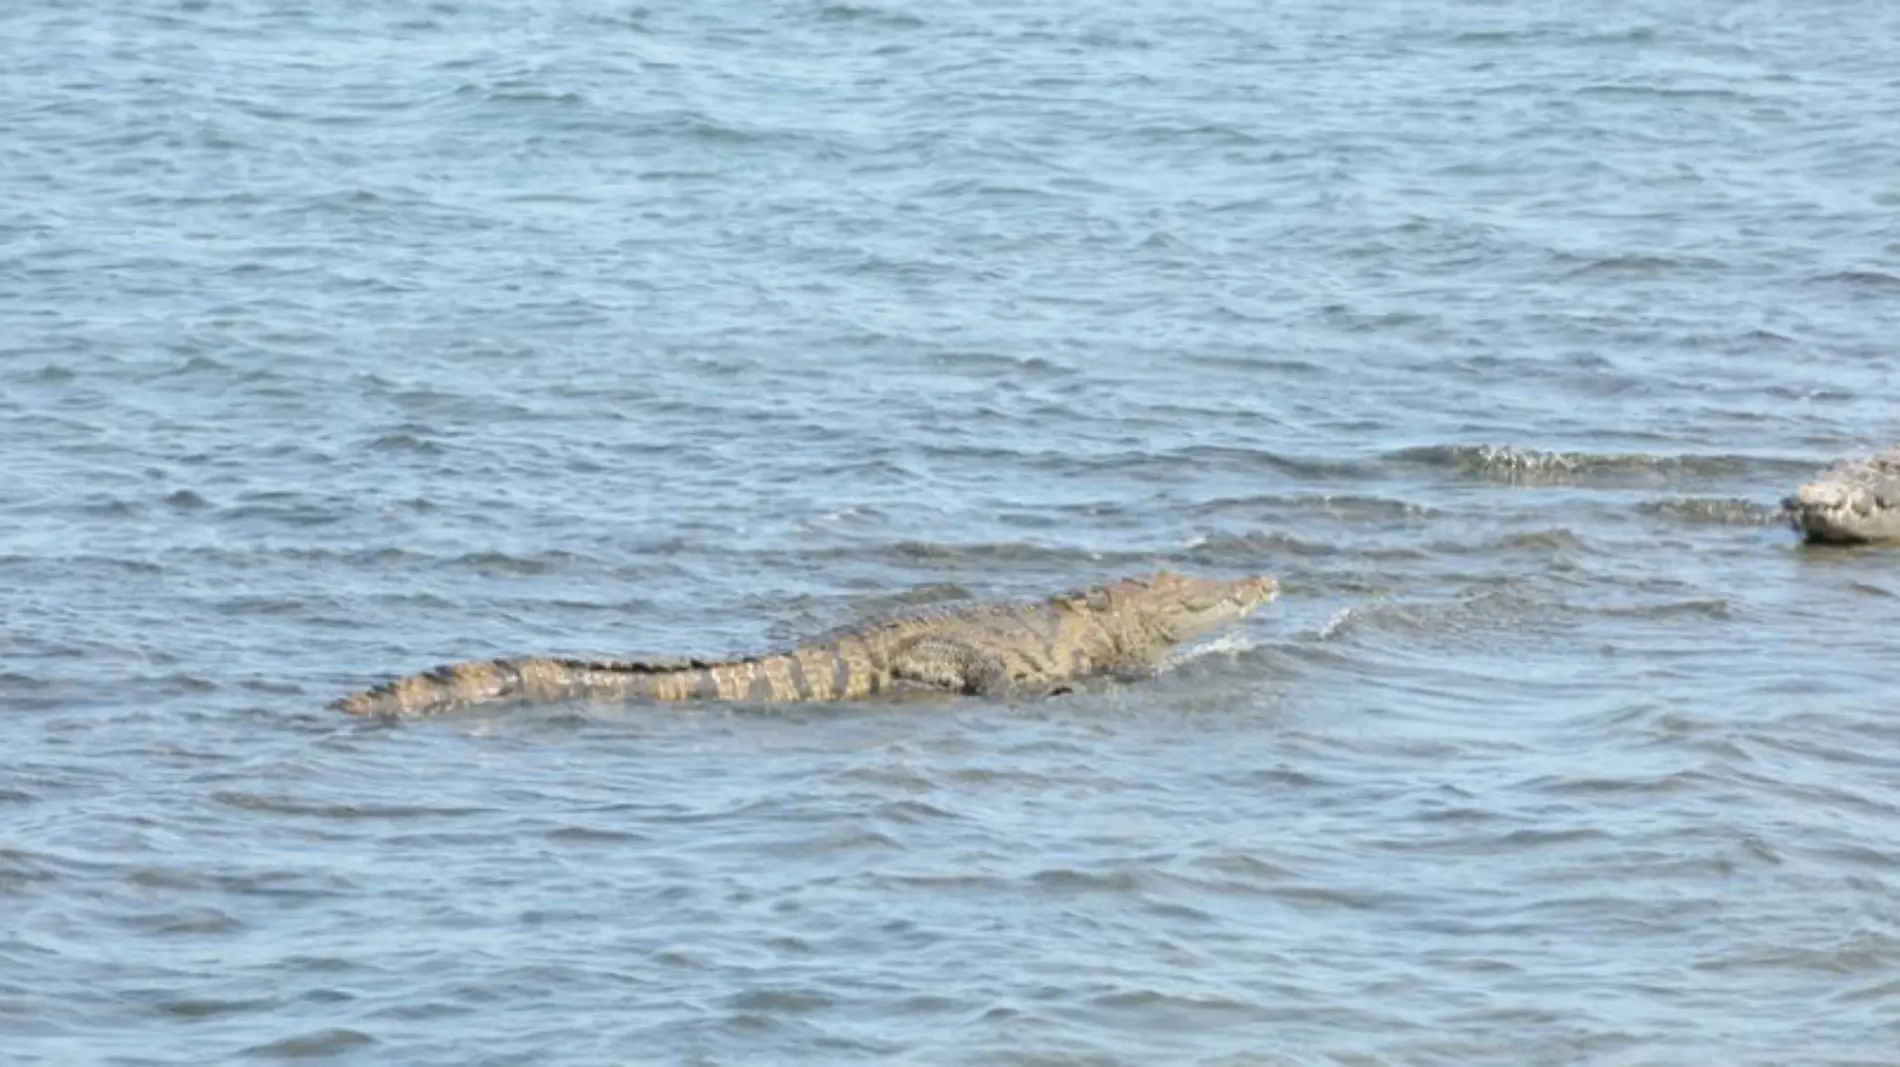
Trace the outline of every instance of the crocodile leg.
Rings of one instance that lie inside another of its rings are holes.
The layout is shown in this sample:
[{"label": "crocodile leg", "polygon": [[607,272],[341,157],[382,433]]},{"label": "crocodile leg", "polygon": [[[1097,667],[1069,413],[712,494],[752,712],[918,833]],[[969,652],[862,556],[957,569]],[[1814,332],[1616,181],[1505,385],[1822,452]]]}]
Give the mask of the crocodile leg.
[{"label": "crocodile leg", "polygon": [[891,670],[894,678],[901,682],[969,695],[1003,696],[1010,684],[1008,670],[1000,655],[977,648],[968,643],[940,637],[925,637],[904,644],[892,657]]},{"label": "crocodile leg", "polygon": [[1046,697],[1071,692],[1073,688],[1057,677],[1030,679],[1013,675],[1002,654],[949,638],[924,637],[904,645],[893,656],[891,666],[893,677],[901,683],[997,700],[1025,697]]}]

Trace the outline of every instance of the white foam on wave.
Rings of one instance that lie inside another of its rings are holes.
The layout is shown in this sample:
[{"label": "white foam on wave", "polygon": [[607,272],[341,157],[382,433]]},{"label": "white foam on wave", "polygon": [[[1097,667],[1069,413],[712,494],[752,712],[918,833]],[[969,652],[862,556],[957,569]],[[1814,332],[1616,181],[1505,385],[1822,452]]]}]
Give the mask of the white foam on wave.
[{"label": "white foam on wave", "polygon": [[1158,666],[1159,670],[1164,672],[1176,669],[1186,663],[1211,656],[1236,654],[1257,648],[1257,643],[1242,632],[1219,635],[1206,641],[1177,648],[1164,657]]}]

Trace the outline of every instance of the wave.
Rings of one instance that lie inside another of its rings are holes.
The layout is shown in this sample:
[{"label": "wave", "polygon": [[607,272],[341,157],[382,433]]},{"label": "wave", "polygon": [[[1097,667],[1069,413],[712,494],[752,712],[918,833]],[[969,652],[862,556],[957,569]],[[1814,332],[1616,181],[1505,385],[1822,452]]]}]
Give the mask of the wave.
[{"label": "wave", "polygon": [[1741,498],[1712,498],[1686,497],[1642,503],[1639,508],[1643,513],[1689,524],[1768,527],[1782,525],[1786,520],[1786,514],[1782,507]]},{"label": "wave", "polygon": [[1428,635],[1435,639],[1486,631],[1509,632],[1534,623],[1543,628],[1575,622],[1575,608],[1554,598],[1539,597],[1511,589],[1484,590],[1450,600],[1376,601],[1345,606],[1321,626],[1316,636],[1323,642],[1362,632],[1385,633],[1411,637]]},{"label": "wave", "polygon": [[1601,453],[1541,450],[1507,445],[1444,444],[1410,447],[1385,454],[1390,462],[1443,469],[1475,477],[1517,485],[1569,485],[1596,482],[1628,483],[1633,481],[1653,484],[1674,477],[1707,478],[1744,477],[1762,481],[1766,489],[1812,475],[1812,462],[1723,454],[1656,455],[1641,453]]},{"label": "wave", "polygon": [[1417,522],[1442,517],[1445,513],[1437,508],[1407,500],[1370,494],[1266,494],[1215,498],[1184,506],[1184,513],[1198,517],[1232,514],[1248,515],[1267,512],[1277,515],[1308,515],[1349,522],[1373,521],[1377,520]]}]

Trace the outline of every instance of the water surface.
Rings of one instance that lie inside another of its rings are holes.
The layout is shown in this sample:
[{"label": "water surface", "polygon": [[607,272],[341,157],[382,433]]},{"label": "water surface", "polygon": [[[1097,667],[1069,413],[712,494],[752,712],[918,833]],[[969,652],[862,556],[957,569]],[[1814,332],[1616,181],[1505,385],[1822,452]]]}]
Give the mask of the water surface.
[{"label": "water surface", "polygon": [[[1894,442],[1900,295],[1899,10],[1885,4],[1205,4],[735,3],[696,8],[556,1],[316,5],[29,0],[0,12],[0,1029],[12,1062],[158,1064],[305,1059],[371,1063],[1876,1064],[1900,1047],[1900,738],[1890,721],[1900,556],[1800,547],[1768,509],[1825,461]],[[324,709],[340,693],[440,661],[515,652],[712,654],[760,648],[916,600],[1040,594],[1155,567],[1282,576],[1283,600],[1145,682],[1042,704],[695,710],[556,707],[381,728]]]}]

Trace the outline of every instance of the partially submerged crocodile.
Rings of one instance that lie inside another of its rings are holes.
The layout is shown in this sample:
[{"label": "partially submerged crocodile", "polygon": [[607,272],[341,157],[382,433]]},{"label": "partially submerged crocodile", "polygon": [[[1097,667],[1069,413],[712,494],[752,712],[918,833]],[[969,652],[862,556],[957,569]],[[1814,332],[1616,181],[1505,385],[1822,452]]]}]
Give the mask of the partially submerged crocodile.
[{"label": "partially submerged crocodile", "polygon": [[[1772,505],[1757,500],[1694,498],[1659,501],[1645,505],[1647,511],[1739,525],[1790,525],[1812,543],[1900,542],[1900,445],[1870,456],[1838,461]],[[1600,479],[1627,477],[1677,467],[1691,466],[1695,459],[1551,452],[1484,445],[1408,449],[1399,456],[1451,463],[1484,477],[1519,484],[1553,485],[1570,483],[1593,474]]]},{"label": "partially submerged crocodile", "polygon": [[1810,541],[1841,543],[1900,541],[1900,446],[1862,459],[1841,461],[1823,471],[1782,501],[1789,523]]},{"label": "partially submerged crocodile", "polygon": [[1254,611],[1277,596],[1277,581],[1264,575],[1228,580],[1161,572],[1033,601],[965,603],[925,607],[857,623],[776,653],[720,660],[676,659],[625,661],[524,657],[454,663],[406,676],[334,702],[333,707],[355,715],[420,715],[497,702],[589,700],[714,701],[772,703],[863,699],[885,694],[969,694],[996,698],[1057,693],[1083,677],[1136,671],[1151,666],[1167,649]]}]

